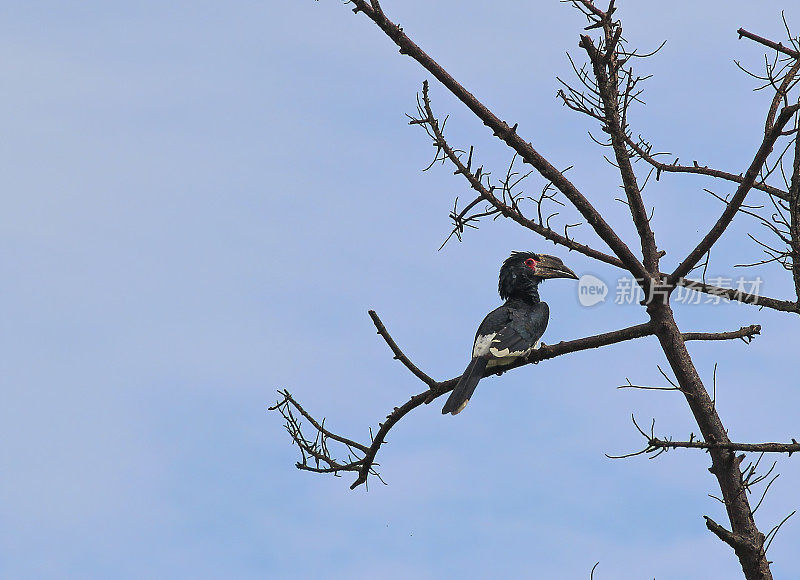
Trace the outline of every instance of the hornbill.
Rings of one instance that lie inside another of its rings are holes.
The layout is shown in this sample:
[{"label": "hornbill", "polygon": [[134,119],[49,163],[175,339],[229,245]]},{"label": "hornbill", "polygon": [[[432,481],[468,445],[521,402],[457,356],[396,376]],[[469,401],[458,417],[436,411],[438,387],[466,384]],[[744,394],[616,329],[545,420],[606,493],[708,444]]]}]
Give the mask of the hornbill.
[{"label": "hornbill", "polygon": [[544,333],[549,319],[549,306],[539,298],[538,286],[542,280],[550,278],[565,278],[578,279],[574,272],[565,266],[558,257],[530,252],[512,252],[500,269],[498,289],[504,304],[488,314],[480,325],[475,338],[471,361],[442,409],[442,413],[455,415],[462,411],[469,401],[478,383],[487,369],[508,365],[518,358],[526,356],[538,346],[539,340]]}]

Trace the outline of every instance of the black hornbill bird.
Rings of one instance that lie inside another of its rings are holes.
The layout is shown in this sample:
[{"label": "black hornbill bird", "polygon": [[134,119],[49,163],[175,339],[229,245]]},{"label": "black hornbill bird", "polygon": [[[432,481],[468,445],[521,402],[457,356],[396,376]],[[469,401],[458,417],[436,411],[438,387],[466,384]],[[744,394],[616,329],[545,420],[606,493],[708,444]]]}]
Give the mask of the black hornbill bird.
[{"label": "black hornbill bird", "polygon": [[504,304],[487,315],[479,327],[475,339],[471,361],[442,409],[442,413],[456,415],[464,409],[486,369],[505,366],[526,355],[536,348],[548,324],[549,306],[540,300],[537,286],[546,278],[565,278],[578,279],[574,272],[565,266],[558,257],[530,252],[514,252],[504,262],[500,270],[498,290]]}]

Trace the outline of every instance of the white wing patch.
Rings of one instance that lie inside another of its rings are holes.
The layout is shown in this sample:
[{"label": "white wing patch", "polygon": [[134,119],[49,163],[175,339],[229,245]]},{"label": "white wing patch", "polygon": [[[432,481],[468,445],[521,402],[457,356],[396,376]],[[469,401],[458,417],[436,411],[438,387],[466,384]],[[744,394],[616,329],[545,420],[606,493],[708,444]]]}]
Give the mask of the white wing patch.
[{"label": "white wing patch", "polygon": [[501,358],[515,358],[519,357],[524,356],[530,353],[532,349],[527,349],[519,351],[512,351],[508,348],[500,350],[495,348],[490,347],[489,351],[494,357]]},{"label": "white wing patch", "polygon": [[517,358],[526,356],[542,345],[539,340],[532,348],[518,351],[512,351],[508,348],[500,350],[492,346],[498,333],[484,335],[479,335],[476,339],[473,351],[473,357],[490,355],[491,357],[487,364],[487,368],[491,368],[499,366],[505,366],[511,363]]},{"label": "white wing patch", "polygon": [[477,336],[474,344],[473,353],[473,358],[475,357],[484,356],[490,353],[490,349],[492,342],[495,337],[497,333],[491,333],[493,334],[481,335]]},{"label": "white wing patch", "polygon": [[489,369],[496,367],[505,367],[509,365],[519,358],[528,355],[533,349],[522,351],[513,351],[507,354],[508,348],[501,351],[495,349],[490,349],[493,356],[488,362],[486,368]]}]

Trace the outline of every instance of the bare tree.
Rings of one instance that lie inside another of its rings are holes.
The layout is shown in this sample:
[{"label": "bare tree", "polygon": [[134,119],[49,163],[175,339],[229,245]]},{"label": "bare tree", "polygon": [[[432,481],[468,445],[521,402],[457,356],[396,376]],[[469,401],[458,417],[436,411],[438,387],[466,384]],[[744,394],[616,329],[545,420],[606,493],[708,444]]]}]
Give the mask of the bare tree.
[{"label": "bare tree", "polygon": [[[680,441],[656,437],[653,426],[645,430],[633,421],[646,444],[637,454],[659,454],[672,448],[705,449],[711,457],[710,472],[716,477],[728,518],[727,528],[705,516],[707,528],[734,550],[746,579],[772,579],[766,550],[783,522],[764,535],[757,526],[753,515],[764,496],[753,509],[748,498],[756,485],[766,481],[764,495],[769,488],[771,471],[758,473],[760,458],[744,466],[745,452],[791,454],[800,450],[800,443],[733,443],[686,347],[686,341],[743,339],[748,342],[761,332],[758,324],[726,332],[683,332],[674,321],[671,298],[679,287],[790,314],[800,314],[800,145],[797,141],[799,104],[792,91],[800,80],[800,48],[789,32],[786,46],[741,29],[738,34],[771,50],[763,72],[751,74],[774,95],[766,116],[763,140],[753,146],[752,162],[740,173],[701,165],[662,161],[666,153],[657,152],[651,143],[629,127],[629,107],[640,101],[642,80],[631,65],[650,54],[641,54],[627,45],[620,22],[615,19],[615,0],[602,10],[591,0],[563,0],[581,12],[589,22],[578,42],[586,60],[570,59],[577,82],[564,82],[558,94],[563,104],[597,122],[605,137],[595,141],[609,150],[608,161],[618,169],[630,217],[637,230],[639,247],[634,251],[607,222],[584,193],[517,131],[517,127],[502,120],[448,73],[385,14],[378,0],[349,0],[354,13],[365,16],[399,47],[401,53],[415,60],[457,98],[514,152],[514,159],[502,178],[496,179],[474,159],[474,147],[460,149],[446,141],[443,122],[434,114],[428,83],[424,82],[411,123],[423,128],[435,147],[434,163],[450,163],[474,192],[474,199],[461,208],[455,205],[450,215],[453,225],[451,236],[459,237],[483,217],[504,217],[554,243],[630,274],[642,290],[643,323],[626,328],[544,346],[513,366],[521,366],[577,352],[655,335],[669,364],[674,380],[664,373],[672,389],[683,394],[702,437]],[[438,382],[416,366],[401,350],[374,311],[369,311],[376,328],[394,355],[426,388],[393,410],[364,443],[338,435],[312,416],[288,391],[282,391],[280,400],[272,409],[282,414],[288,430],[301,455],[297,468],[318,473],[355,472],[354,489],[376,473],[376,457],[390,430],[410,412],[452,390],[458,378]],[[660,262],[666,252],[659,248],[642,192],[652,178],[658,180],[671,172],[709,176],[736,189],[728,198],[709,191],[723,204],[718,219],[691,251],[669,272],[662,272]],[[745,214],[763,226],[763,236],[750,236],[766,253],[762,263],[779,262],[793,279],[796,295],[790,299],[767,297],[743,289],[717,286],[690,277],[693,271],[707,266],[710,252],[737,214]],[[608,249],[600,250],[572,238],[569,222],[557,231],[554,221],[557,206],[574,208]],[[547,182],[539,196],[524,196],[518,186],[533,171]],[[753,190],[766,199],[760,204],[744,203]],[[342,445],[347,458],[337,459],[330,446]],[[647,169],[639,175],[633,168],[638,161]],[[307,436],[302,429],[309,424],[314,436]],[[518,162],[532,169],[519,170]],[[630,388],[654,388],[629,384]]]}]

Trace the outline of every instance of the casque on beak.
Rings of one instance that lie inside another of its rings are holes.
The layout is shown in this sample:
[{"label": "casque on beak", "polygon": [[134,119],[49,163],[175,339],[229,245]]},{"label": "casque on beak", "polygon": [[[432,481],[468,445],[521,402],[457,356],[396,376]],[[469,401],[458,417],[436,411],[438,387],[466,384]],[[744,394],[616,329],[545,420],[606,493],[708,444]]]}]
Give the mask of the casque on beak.
[{"label": "casque on beak", "polygon": [[570,269],[564,265],[560,258],[554,256],[544,255],[540,255],[540,259],[536,265],[535,270],[537,276],[543,279],[561,278],[578,279],[578,276]]}]

